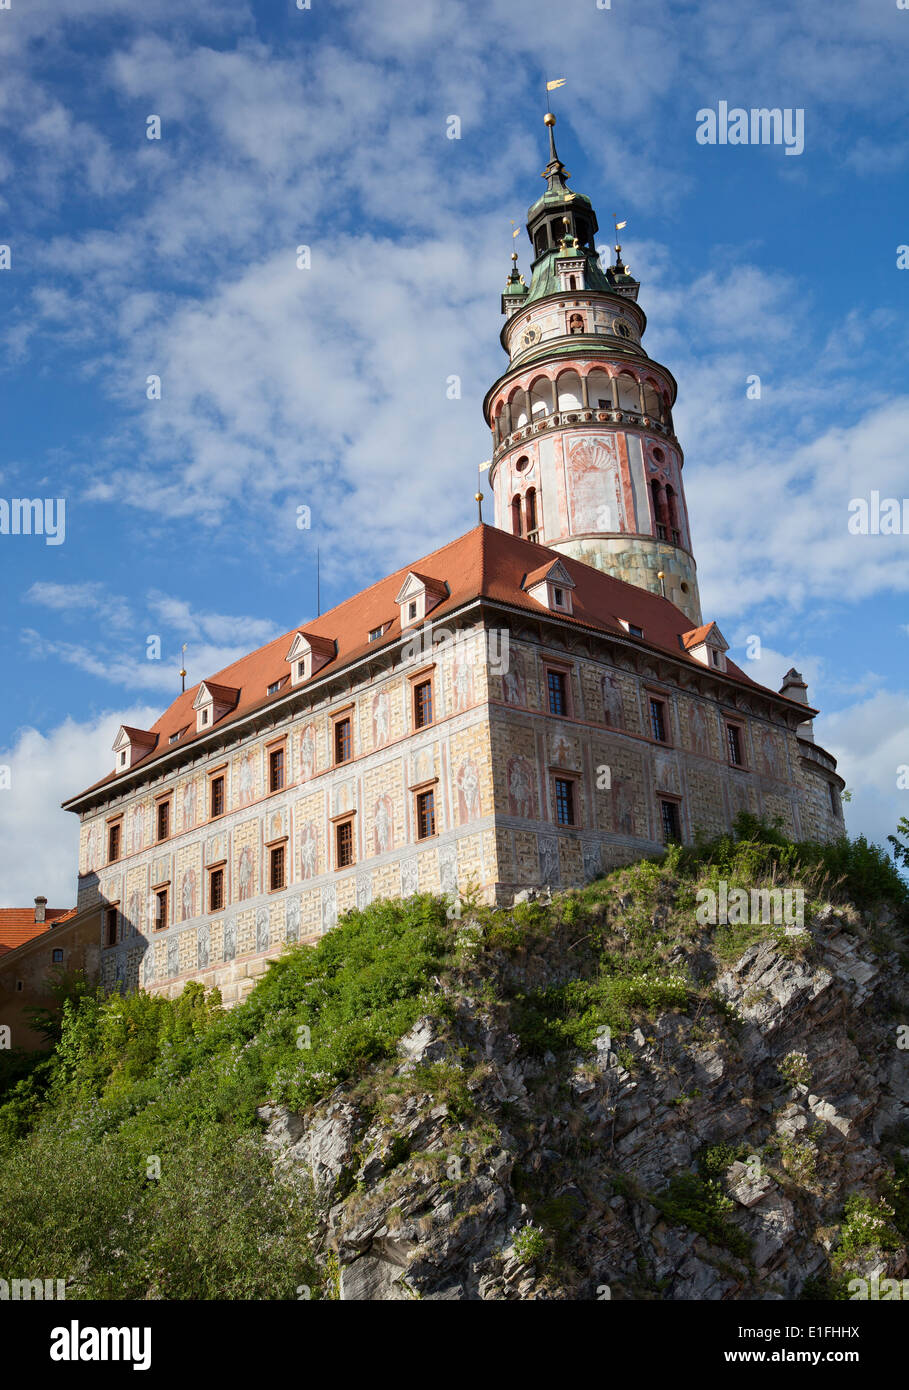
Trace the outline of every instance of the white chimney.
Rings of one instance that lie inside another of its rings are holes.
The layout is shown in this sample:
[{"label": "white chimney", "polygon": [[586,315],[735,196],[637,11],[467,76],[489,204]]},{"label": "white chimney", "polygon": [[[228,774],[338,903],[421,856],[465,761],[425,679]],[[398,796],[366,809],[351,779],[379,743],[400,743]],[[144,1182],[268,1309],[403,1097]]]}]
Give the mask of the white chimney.
[{"label": "white chimney", "polygon": [[47,898],[43,896],[36,896],[34,900],[35,904],[34,922],[38,923],[44,923],[46,910]]}]

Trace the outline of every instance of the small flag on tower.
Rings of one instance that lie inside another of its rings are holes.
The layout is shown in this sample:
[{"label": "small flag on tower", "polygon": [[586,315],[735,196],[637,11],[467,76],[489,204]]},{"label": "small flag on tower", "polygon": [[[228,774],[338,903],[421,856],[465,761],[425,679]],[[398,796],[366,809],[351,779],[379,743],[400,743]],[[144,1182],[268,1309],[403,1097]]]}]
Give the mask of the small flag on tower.
[{"label": "small flag on tower", "polygon": [[547,81],[546,88],[548,92],[557,89],[566,84],[566,79],[561,78],[558,79]]},{"label": "small flag on tower", "polygon": [[616,222],[616,231],[620,230],[627,226],[627,221]]}]

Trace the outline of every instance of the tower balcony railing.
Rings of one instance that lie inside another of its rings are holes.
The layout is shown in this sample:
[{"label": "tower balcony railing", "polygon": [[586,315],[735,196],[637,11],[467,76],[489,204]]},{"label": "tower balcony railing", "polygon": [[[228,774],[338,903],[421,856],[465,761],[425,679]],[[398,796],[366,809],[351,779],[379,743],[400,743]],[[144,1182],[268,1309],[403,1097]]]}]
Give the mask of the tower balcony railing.
[{"label": "tower balcony railing", "polygon": [[672,428],[654,417],[630,410],[578,408],[564,411],[557,411],[519,426],[503,437],[494,448],[493,458],[497,459],[501,454],[522,442],[553,428],[591,423],[626,424],[652,430],[670,439],[674,438]]}]

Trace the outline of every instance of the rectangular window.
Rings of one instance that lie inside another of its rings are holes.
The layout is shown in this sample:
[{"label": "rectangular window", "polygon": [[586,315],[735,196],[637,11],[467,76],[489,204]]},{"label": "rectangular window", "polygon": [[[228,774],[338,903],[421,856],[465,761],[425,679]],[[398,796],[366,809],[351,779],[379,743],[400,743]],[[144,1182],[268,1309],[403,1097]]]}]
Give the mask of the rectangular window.
[{"label": "rectangular window", "polygon": [[339,764],[351,760],[351,721],[349,717],[337,721],[334,730],[334,741],[335,763]]},{"label": "rectangular window", "polygon": [[168,889],[164,888],[155,892],[156,906],[156,914],[154,926],[154,930],[161,930],[167,927],[168,923]]},{"label": "rectangular window", "polygon": [[416,802],[417,839],[425,839],[434,836],[436,832],[435,825],[434,793],[431,789],[417,795]]},{"label": "rectangular window", "polygon": [[554,587],[553,594],[555,605],[560,607],[564,606],[564,592],[562,588],[558,587]]},{"label": "rectangular window", "polygon": [[206,707],[201,710],[201,723],[203,726],[208,724],[209,720],[209,709]]},{"label": "rectangular window", "polygon": [[172,733],[169,737],[169,744],[171,745],[175,743],[180,739],[182,731],[176,733]]},{"label": "rectangular window", "polygon": [[555,795],[556,817],[557,823],[563,825],[571,825],[575,824],[574,811],[574,788],[572,780],[558,777],[555,780]]},{"label": "rectangular window", "polygon": [[730,763],[735,766],[739,766],[742,764],[740,730],[737,726],[727,724],[726,728],[729,759]]},{"label": "rectangular window", "polygon": [[650,715],[652,735],[655,740],[665,743],[667,741],[666,732],[665,706],[662,701],[650,698]]},{"label": "rectangular window", "polygon": [[270,888],[273,891],[285,888],[285,849],[283,845],[272,848],[270,852],[269,876]]},{"label": "rectangular window", "polygon": [[267,690],[267,695],[272,695],[278,692],[282,682],[279,680],[268,685]]},{"label": "rectangular window", "polygon": [[628,623],[627,628],[629,634],[638,637],[643,637],[643,630],[640,626]]},{"label": "rectangular window", "polygon": [[52,952],[52,963],[57,964],[63,962],[63,950],[60,948],[55,948]]},{"label": "rectangular window", "polygon": [[166,800],[158,802],[156,810],[156,837],[158,841],[166,840],[169,836],[170,832],[170,802]]},{"label": "rectangular window", "polygon": [[219,868],[212,871],[210,877],[209,907],[211,912],[218,912],[224,907],[224,870]]},{"label": "rectangular window", "polygon": [[368,638],[369,642],[373,642],[379,639],[383,635],[384,629],[384,625],[382,625],[369,631]]},{"label": "rectangular window", "polygon": [[416,601],[409,602],[408,611],[408,619],[415,619],[417,615],[417,605]]},{"label": "rectangular window", "polygon": [[665,843],[680,840],[680,827],[679,808],[677,802],[661,800],[660,804],[663,838]]},{"label": "rectangular window", "polygon": [[414,724],[417,729],[432,723],[433,715],[432,692],[432,684],[431,679],[417,684],[414,688]]},{"label": "rectangular window", "polygon": [[115,906],[105,910],[105,943],[108,947],[116,945],[118,929],[118,910]]},{"label": "rectangular window", "polygon": [[219,817],[224,813],[225,805],[225,780],[223,775],[211,778],[210,787],[210,815],[212,819]]},{"label": "rectangular window", "polygon": [[273,793],[282,790],[284,786],[284,761],[285,757],[284,748],[280,747],[271,750],[269,754],[269,791]]},{"label": "rectangular window", "polygon": [[121,836],[121,824],[118,822],[108,826],[108,862],[114,862],[120,858]]},{"label": "rectangular window", "polygon": [[567,692],[566,677],[563,672],[548,670],[547,675],[547,681],[549,705],[549,711],[554,714],[561,715],[567,714]]},{"label": "rectangular window", "polygon": [[340,869],[352,865],[354,861],[353,854],[353,822],[348,820],[339,823],[336,827],[336,867]]}]

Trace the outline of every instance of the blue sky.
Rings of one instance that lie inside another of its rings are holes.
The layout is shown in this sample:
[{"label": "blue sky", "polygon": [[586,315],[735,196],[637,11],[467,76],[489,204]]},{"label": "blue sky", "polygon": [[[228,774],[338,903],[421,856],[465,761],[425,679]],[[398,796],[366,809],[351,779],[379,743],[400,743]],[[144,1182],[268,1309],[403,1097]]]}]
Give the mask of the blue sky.
[{"label": "blue sky", "polygon": [[[796,663],[823,713],[815,727],[852,789],[848,826],[882,840],[909,807],[897,770],[909,762],[907,536],[848,534],[850,499],[909,495],[908,272],[897,269],[899,246],[909,242],[905,97],[909,12],[878,0],[738,5],[634,0],[464,4],[446,0],[234,4],[165,0],[14,0],[0,18],[0,240],[11,248],[11,269],[0,272],[0,497],[66,498],[66,542],[0,535],[0,761],[12,769],[12,787],[0,792],[0,903],[21,904],[43,891],[60,907],[75,901],[76,824],[58,802],[107,772],[119,723],[149,724],[178,690],[181,642],[193,683],[315,612],[315,547],[321,548],[323,608],[472,526],[477,465],[490,454],[480,401],[501,368],[499,296],[509,265],[510,231],[542,189],[544,80],[567,78],[553,97],[560,155],[596,208],[607,245],[613,211],[629,221],[621,240],[650,322],[644,344],[680,381],[675,423],[686,454],[685,477],[705,618],[716,618],[742,664],[747,636],[760,636],[762,656],[746,669],[772,687]],[[697,143],[697,111],[719,104],[804,110],[805,150]],[[162,660],[146,660],[149,636],[161,636]],[[161,377],[161,400],[146,399],[148,376]],[[761,376],[761,400],[745,397],[750,375]],[[297,269],[297,246],[311,247],[311,269]],[[151,115],[161,117],[162,139],[145,138]],[[311,508],[311,529],[296,528],[299,506]],[[461,139],[446,138],[450,115],[461,119]],[[461,377],[461,399],[447,397],[449,376]]]}]

